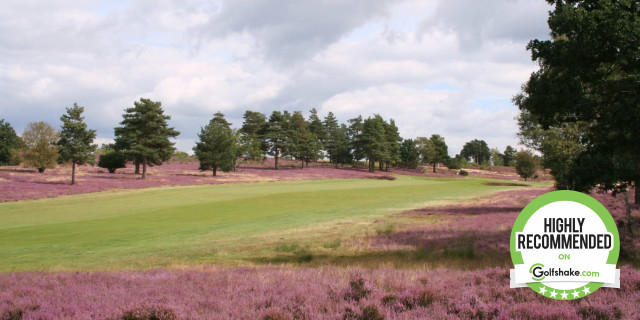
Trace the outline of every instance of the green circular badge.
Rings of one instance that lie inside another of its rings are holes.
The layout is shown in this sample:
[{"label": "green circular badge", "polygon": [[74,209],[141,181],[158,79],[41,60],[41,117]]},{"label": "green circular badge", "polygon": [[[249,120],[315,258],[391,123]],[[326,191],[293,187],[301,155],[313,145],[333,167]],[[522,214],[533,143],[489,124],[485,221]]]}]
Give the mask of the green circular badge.
[{"label": "green circular badge", "polygon": [[619,287],[619,272],[616,268],[620,247],[618,231],[614,220],[605,207],[595,199],[585,194],[573,191],[555,191],[542,195],[535,199],[524,208],[515,221],[511,234],[510,247],[511,256],[514,267],[511,271],[511,287],[528,287],[546,297],[559,300],[571,300],[581,298],[592,293],[603,286],[612,287]]}]

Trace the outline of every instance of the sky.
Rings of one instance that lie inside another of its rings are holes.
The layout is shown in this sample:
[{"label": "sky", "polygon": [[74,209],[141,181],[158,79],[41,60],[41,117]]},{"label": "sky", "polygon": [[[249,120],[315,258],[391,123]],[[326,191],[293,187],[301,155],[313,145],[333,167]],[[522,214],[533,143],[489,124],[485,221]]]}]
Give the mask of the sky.
[{"label": "sky", "polygon": [[94,0],[4,0],[0,10],[0,119],[6,119],[20,135],[29,122],[45,121],[59,129],[61,115],[76,102],[85,108],[85,121],[98,135],[97,143],[109,142],[125,110],[142,97],[161,102],[166,114],[171,116],[169,124],[181,132],[176,142],[178,150],[190,152],[199,131],[220,110],[236,128],[241,127],[243,114],[247,109],[268,114],[275,110],[301,110],[306,116],[312,107],[323,117],[331,110],[342,123],[361,114],[365,118],[377,113],[386,119],[394,119],[404,139],[439,134],[445,137],[451,156],[459,153],[465,142],[478,138],[501,150],[518,144],[516,118],[519,109],[510,101],[537,68],[525,46],[531,39],[549,39],[547,20],[550,7],[544,0],[425,0],[421,1],[351,0],[253,0],[215,1],[181,0],[100,1]]}]

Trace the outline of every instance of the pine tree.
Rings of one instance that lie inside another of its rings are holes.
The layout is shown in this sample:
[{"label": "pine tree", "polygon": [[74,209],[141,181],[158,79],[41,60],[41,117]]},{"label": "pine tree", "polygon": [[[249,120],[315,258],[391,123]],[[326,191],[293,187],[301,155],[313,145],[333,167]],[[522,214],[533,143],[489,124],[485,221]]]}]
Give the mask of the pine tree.
[{"label": "pine tree", "polygon": [[283,113],[279,111],[273,111],[268,121],[265,126],[264,133],[265,145],[266,145],[268,154],[273,155],[275,160],[275,169],[278,170],[278,161],[281,156],[284,155],[288,141],[287,133],[288,129],[287,119]]},{"label": "pine tree", "polygon": [[63,124],[59,135],[59,139],[57,143],[59,156],[62,161],[71,161],[72,167],[72,174],[71,185],[75,184],[75,173],[76,165],[82,165],[86,163],[94,165],[95,159],[94,153],[98,145],[92,144],[96,136],[96,130],[88,130],[83,118],[84,107],[80,107],[75,102],[73,108],[66,108],[67,113],[60,118]]},{"label": "pine tree", "polygon": [[120,127],[115,127],[116,144],[117,148],[124,151],[125,155],[141,164],[143,169],[142,175],[142,179],[146,178],[147,165],[160,165],[165,161],[169,160],[175,150],[172,142],[168,139],[178,137],[179,132],[168,126],[167,121],[172,117],[165,115],[160,102],[155,102],[149,99],[141,98],[139,102],[134,102],[134,107],[126,109]]},{"label": "pine tree", "polygon": [[198,135],[200,140],[196,145],[193,150],[200,163],[200,170],[212,170],[214,177],[216,175],[218,167],[226,173],[234,169],[236,156],[236,138],[234,132],[231,128],[231,124],[227,122],[222,113],[217,112],[207,126],[203,127]]},{"label": "pine tree", "polygon": [[326,138],[324,142],[324,146],[330,161],[330,162],[335,163],[336,168],[338,165],[338,157],[341,140],[341,134],[337,119],[332,112],[329,112],[324,119],[324,130],[326,134]]},{"label": "pine tree", "polygon": [[[325,141],[327,138],[325,128],[323,123],[319,117],[316,109],[312,108],[310,111],[310,115],[308,120],[308,124],[310,132],[315,135],[316,139],[316,143],[320,145],[320,149],[325,150]],[[318,153],[317,157],[311,160],[316,161],[324,156],[322,153]]]}]

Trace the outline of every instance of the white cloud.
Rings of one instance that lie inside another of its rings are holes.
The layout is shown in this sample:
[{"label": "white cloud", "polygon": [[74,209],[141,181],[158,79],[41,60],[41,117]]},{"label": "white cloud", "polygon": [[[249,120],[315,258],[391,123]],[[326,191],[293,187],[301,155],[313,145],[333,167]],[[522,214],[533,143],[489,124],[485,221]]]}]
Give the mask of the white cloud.
[{"label": "white cloud", "polygon": [[293,2],[281,0],[229,1],[73,1],[48,2],[16,0],[3,2],[0,11],[0,113],[20,133],[28,122],[45,120],[57,127],[61,113],[75,102],[86,108],[85,120],[104,139],[113,138],[113,129],[121,120],[122,111],[142,97],[160,100],[171,118],[170,125],[182,132],[177,147],[189,152],[199,130],[216,111],[223,111],[236,127],[241,125],[242,112],[249,109],[267,113],[276,109],[303,110],[318,107],[322,115],[332,110],[342,122],[361,113],[365,117],[375,113],[394,119],[406,138],[437,133],[445,136],[453,154],[468,140],[478,138],[500,148],[517,142],[514,117],[518,110],[509,101],[535,68],[524,48],[530,38],[546,38],[546,3],[535,0],[447,1],[399,1],[371,0]]}]

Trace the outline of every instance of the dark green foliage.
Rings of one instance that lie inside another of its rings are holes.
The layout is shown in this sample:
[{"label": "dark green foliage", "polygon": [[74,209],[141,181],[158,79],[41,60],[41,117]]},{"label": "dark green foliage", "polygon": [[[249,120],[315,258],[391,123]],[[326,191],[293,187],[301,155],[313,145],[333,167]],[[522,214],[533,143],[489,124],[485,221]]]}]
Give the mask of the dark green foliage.
[{"label": "dark green foliage", "polygon": [[[315,108],[310,109],[310,115],[308,120],[309,124],[309,129],[317,138],[320,142],[324,142],[327,138],[327,133],[326,131],[323,123],[319,117]],[[324,148],[324,146],[321,147]]]},{"label": "dark green foliage", "polygon": [[462,150],[460,154],[466,158],[470,162],[474,162],[477,164],[483,164],[487,162],[490,158],[491,154],[490,155],[490,150],[486,142],[483,140],[474,139],[474,140],[468,142],[464,145]]},{"label": "dark green foliage", "polygon": [[415,142],[411,139],[404,139],[400,147],[400,165],[405,168],[414,169],[418,168],[419,160],[419,155],[417,147]]},{"label": "dark green foliage", "polygon": [[529,178],[533,177],[535,174],[538,166],[537,161],[532,152],[528,150],[524,150],[517,153],[515,158],[516,162],[515,168],[517,173],[526,181]]},{"label": "dark green foliage", "polygon": [[[552,173],[562,187],[578,190],[588,190],[597,185],[604,189],[612,189],[618,192],[625,192],[630,185],[636,185],[636,201],[640,203],[640,147],[638,136],[640,129],[640,96],[638,92],[640,73],[640,2],[627,0],[616,1],[602,0],[584,1],[547,1],[556,7],[550,14],[548,22],[553,40],[532,40],[527,47],[531,51],[532,59],[540,65],[540,69],[533,73],[521,92],[513,99],[521,111],[520,119],[521,135],[543,153],[546,166],[552,158]],[[548,134],[560,137],[572,136],[568,158],[563,159],[561,153],[550,150],[543,143]]]},{"label": "dark green foliage", "polygon": [[329,160],[337,166],[339,161],[339,155],[341,150],[343,137],[344,133],[342,132],[335,115],[330,111],[324,119],[324,129],[326,138],[324,142],[324,146],[328,156]]},{"label": "dark green foliage", "polygon": [[288,140],[288,128],[289,126],[287,116],[279,111],[273,111],[268,121],[265,125],[264,136],[267,153],[275,157],[275,169],[278,169],[278,159],[282,156],[286,155]]},{"label": "dark green foliage", "polygon": [[352,154],[353,160],[358,161],[362,159],[366,156],[363,145],[362,146],[363,141],[362,137],[364,126],[362,115],[347,121],[349,122],[347,135],[348,135],[350,143],[350,149],[352,150]]},{"label": "dark green foliage", "polygon": [[372,291],[366,284],[364,278],[360,278],[349,281],[349,287],[348,291],[344,294],[344,299],[348,301],[355,301],[357,302],[366,297],[370,295]]},{"label": "dark green foliage", "polygon": [[56,143],[58,139],[58,134],[53,127],[44,122],[33,122],[28,124],[22,136],[23,147],[19,152],[21,158],[24,165],[37,168],[40,173],[44,172],[48,168],[55,168],[58,156],[58,152],[56,147]]},{"label": "dark green foliage", "polygon": [[376,306],[374,305],[370,305],[363,308],[362,309],[362,314],[360,318],[362,320],[384,320],[385,318],[380,312]]},{"label": "dark green foliage", "polygon": [[517,151],[512,147],[509,144],[505,149],[505,150],[503,154],[503,165],[506,166],[511,166],[515,158],[515,155]]},{"label": "dark green foliage", "polygon": [[375,170],[375,162],[379,162],[382,163],[387,157],[387,143],[385,129],[386,125],[385,122],[380,115],[376,115],[373,117],[367,118],[363,123],[363,128],[358,145],[360,146],[369,162],[369,171],[372,172]]},{"label": "dark green foliage", "polygon": [[72,164],[72,175],[71,184],[75,184],[75,169],[76,165],[82,165],[86,163],[94,165],[95,161],[95,157],[94,153],[97,147],[93,142],[96,137],[96,130],[88,130],[83,118],[84,107],[80,107],[75,102],[73,108],[66,108],[67,114],[61,116],[62,128],[59,134],[59,139],[57,143],[60,159],[64,162],[70,161]]},{"label": "dark green foliage", "polygon": [[207,125],[200,130],[202,131],[198,134],[199,140],[193,150],[200,163],[200,170],[212,170],[214,176],[216,176],[218,167],[226,173],[234,169],[236,156],[236,136],[222,113],[217,112]]},{"label": "dark green foliage", "polygon": [[464,170],[460,170],[458,173],[463,176],[467,176],[469,175],[468,171]]},{"label": "dark green foliage", "polygon": [[310,131],[308,123],[305,120],[300,111],[295,111],[290,119],[288,134],[288,147],[289,145],[288,153],[300,161],[303,168],[306,161],[307,165],[309,162],[319,158],[319,155],[321,151],[319,141],[315,134]]},{"label": "dark green foliage", "polygon": [[433,173],[437,172],[436,171],[436,165],[439,163],[446,163],[449,161],[448,150],[444,137],[437,134],[433,134],[426,143],[426,152],[424,156],[423,162],[431,163],[433,167]]},{"label": "dark green foliage", "polygon": [[390,119],[390,121],[385,123],[385,140],[386,144],[385,149],[385,157],[383,160],[386,166],[386,171],[389,171],[389,167],[395,165],[400,162],[400,146],[402,141],[402,137],[400,136],[398,128],[395,123],[394,119]]},{"label": "dark green foliage", "polygon": [[172,117],[165,115],[160,102],[156,102],[149,99],[141,98],[139,102],[134,102],[134,107],[126,109],[120,127],[115,127],[115,144],[117,149],[124,151],[127,158],[141,164],[143,168],[142,179],[146,179],[146,171],[147,165],[160,165],[165,161],[169,160],[173,154],[174,150],[173,143],[168,139],[177,137],[179,132],[168,126],[167,122]]},{"label": "dark green foliage", "polygon": [[118,151],[111,151],[104,154],[100,155],[98,163],[98,167],[107,169],[109,173],[115,173],[116,169],[122,168],[126,168],[126,157],[122,152]]},{"label": "dark green foliage", "polygon": [[239,130],[241,133],[249,136],[256,137],[260,135],[260,131],[262,130],[266,123],[266,116],[259,112],[255,112],[247,110],[243,116],[244,121],[242,126]]},{"label": "dark green foliage", "polygon": [[20,164],[12,158],[12,150],[20,149],[22,142],[14,130],[9,123],[4,121],[4,119],[0,119],[0,165],[15,165]]}]

